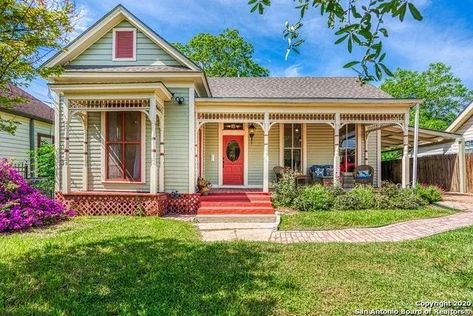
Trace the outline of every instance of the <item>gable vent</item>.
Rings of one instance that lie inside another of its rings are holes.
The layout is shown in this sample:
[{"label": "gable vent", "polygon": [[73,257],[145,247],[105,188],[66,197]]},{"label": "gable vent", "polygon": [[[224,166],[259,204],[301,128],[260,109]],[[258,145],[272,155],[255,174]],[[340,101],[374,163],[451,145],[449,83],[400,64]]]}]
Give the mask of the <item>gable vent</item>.
[{"label": "gable vent", "polygon": [[130,60],[135,58],[135,30],[115,30],[114,35],[114,41],[115,45],[114,50],[115,48],[114,57],[116,59],[125,59]]}]

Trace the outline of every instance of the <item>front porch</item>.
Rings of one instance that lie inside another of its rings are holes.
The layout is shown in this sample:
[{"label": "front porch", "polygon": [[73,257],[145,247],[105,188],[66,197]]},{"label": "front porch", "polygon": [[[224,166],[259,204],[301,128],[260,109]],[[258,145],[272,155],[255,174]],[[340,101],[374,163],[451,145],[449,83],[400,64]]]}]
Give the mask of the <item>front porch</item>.
[{"label": "front porch", "polygon": [[211,106],[198,107],[197,120],[197,167],[198,175],[213,183],[213,188],[224,189],[236,188],[259,189],[268,193],[276,177],[273,167],[289,168],[307,176],[306,182],[321,181],[314,178],[314,167],[325,166],[328,172],[324,176],[331,184],[342,185],[344,172],[352,172],[356,166],[368,165],[373,168],[373,186],[381,185],[381,151],[389,144],[383,143],[382,131],[386,127],[397,128],[403,140],[403,172],[402,186],[407,186],[410,181],[408,164],[409,144],[408,111],[403,113],[398,110],[390,113],[356,114],[351,110],[347,113],[339,112],[331,113],[327,110],[323,112],[315,108],[294,109],[290,112],[270,112],[266,107],[265,112],[244,113],[236,106],[231,112],[219,113],[211,112]]}]

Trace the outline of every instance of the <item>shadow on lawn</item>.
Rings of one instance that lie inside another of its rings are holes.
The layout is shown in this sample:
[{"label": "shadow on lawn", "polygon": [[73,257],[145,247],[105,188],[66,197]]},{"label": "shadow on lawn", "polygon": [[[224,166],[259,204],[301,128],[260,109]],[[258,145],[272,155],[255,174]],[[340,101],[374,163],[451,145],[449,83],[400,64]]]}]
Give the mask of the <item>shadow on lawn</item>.
[{"label": "shadow on lawn", "polygon": [[61,249],[51,246],[27,255],[10,266],[0,266],[1,283],[0,292],[0,312],[4,307],[6,314],[48,314],[52,312],[70,314],[192,314],[268,314],[274,310],[276,303],[276,292],[294,288],[291,282],[275,279],[271,273],[272,267],[261,257],[272,255],[268,250],[262,251],[257,247],[242,243],[220,244],[211,244],[183,242],[173,239],[158,240],[151,238],[116,238],[108,240]]}]

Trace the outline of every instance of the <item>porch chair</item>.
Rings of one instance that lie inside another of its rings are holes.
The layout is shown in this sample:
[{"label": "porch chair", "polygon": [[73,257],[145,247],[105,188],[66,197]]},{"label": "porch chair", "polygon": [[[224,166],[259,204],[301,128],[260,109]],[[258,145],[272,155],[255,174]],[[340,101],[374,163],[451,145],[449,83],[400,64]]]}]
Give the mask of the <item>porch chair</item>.
[{"label": "porch chair", "polygon": [[333,178],[333,165],[314,165],[309,168],[309,171],[312,178],[312,182],[315,183],[319,183],[323,185],[331,185]]},{"label": "porch chair", "polygon": [[354,176],[355,184],[373,185],[374,174],[374,170],[372,166],[366,165],[360,165],[354,169]]},{"label": "porch chair", "polygon": [[280,166],[275,166],[273,169],[273,171],[276,175],[276,182],[280,182],[279,181],[282,177],[283,174],[285,170],[285,168]]}]

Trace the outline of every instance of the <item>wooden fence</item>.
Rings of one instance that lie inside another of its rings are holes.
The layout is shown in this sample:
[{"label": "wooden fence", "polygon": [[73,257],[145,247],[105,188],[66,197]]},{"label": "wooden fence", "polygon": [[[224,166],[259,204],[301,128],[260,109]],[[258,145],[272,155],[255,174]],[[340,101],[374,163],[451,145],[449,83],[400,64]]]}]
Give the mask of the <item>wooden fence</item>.
[{"label": "wooden fence", "polygon": [[[458,192],[459,190],[459,180],[458,159],[456,154],[451,155],[440,155],[421,157],[418,158],[418,182],[421,184],[429,184],[436,185],[447,191]],[[402,167],[401,160],[399,160],[382,162],[382,172],[381,174],[383,181],[390,181],[396,183],[401,183],[401,173]],[[467,153],[465,158],[466,168],[466,186],[467,192],[473,192],[473,153]],[[412,159],[411,157],[410,166],[411,180],[412,178]]]}]

